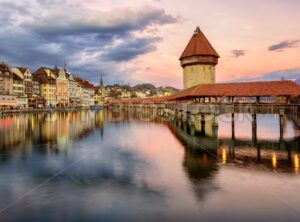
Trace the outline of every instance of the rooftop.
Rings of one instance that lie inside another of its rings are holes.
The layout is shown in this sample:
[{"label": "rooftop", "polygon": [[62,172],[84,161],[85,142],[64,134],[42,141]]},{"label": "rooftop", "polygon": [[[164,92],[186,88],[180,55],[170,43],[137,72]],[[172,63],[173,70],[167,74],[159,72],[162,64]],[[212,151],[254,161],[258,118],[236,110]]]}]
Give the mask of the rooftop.
[{"label": "rooftop", "polygon": [[224,96],[229,97],[252,97],[259,96],[263,97],[288,96],[300,96],[300,86],[293,81],[287,80],[283,80],[281,81],[272,81],[250,82],[229,83],[207,84],[197,85],[197,86],[184,90],[172,96],[172,99],[187,97],[193,97],[216,96],[220,97]]},{"label": "rooftop", "polygon": [[197,56],[213,56],[218,58],[220,57],[216,51],[202,32],[199,27],[197,27],[187,46],[186,47],[181,56],[180,59],[181,60],[188,57]]}]

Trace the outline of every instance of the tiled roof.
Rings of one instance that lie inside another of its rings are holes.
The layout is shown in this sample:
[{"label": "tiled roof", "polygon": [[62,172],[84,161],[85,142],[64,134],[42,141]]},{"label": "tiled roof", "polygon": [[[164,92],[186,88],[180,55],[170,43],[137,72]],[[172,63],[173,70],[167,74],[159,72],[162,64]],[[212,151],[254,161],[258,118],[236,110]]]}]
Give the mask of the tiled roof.
[{"label": "tiled roof", "polygon": [[284,80],[282,81],[246,82],[234,83],[230,83],[208,84],[202,84],[182,91],[171,96],[171,99],[177,99],[187,97],[194,97],[217,96],[219,97],[224,96],[231,97],[229,96],[238,97],[247,97],[264,96],[268,97],[277,96],[300,96],[300,86],[296,83],[292,81],[288,80]]},{"label": "tiled roof", "polygon": [[50,69],[45,67],[40,67],[40,68],[36,70],[36,71],[32,73],[33,77],[39,81],[41,83],[47,83],[54,84],[56,83],[56,79],[53,78],[47,75],[46,70],[46,69]]},{"label": "tiled roof", "polygon": [[15,67],[18,68],[21,73],[24,74],[25,74],[25,73],[27,70],[27,68],[23,67]]},{"label": "tiled roof", "polygon": [[91,89],[94,89],[94,85],[89,82],[86,80],[84,80],[77,76],[74,76],[75,81],[81,84],[83,87]]},{"label": "tiled roof", "polygon": [[182,54],[180,58],[180,60],[181,60],[188,57],[195,56],[213,56],[219,58],[219,56],[215,49],[212,46],[208,40],[202,32],[198,26],[188,44]]},{"label": "tiled roof", "polygon": [[12,73],[8,65],[4,63],[0,63],[0,71],[3,73],[7,72],[10,74],[8,75],[12,77]]}]

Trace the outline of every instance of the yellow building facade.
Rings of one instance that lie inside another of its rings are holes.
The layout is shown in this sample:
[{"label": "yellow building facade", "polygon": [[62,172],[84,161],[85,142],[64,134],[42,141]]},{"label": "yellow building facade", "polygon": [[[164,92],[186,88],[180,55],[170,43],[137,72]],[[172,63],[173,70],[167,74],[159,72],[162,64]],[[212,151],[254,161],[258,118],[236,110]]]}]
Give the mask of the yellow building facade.
[{"label": "yellow building facade", "polygon": [[33,76],[39,81],[40,85],[40,93],[41,97],[45,100],[45,105],[48,106],[56,106],[57,104],[57,100],[56,93],[57,89],[56,84],[56,76],[52,71],[51,69],[43,67],[41,67],[33,73]]},{"label": "yellow building facade", "polygon": [[56,96],[57,104],[61,106],[67,106],[69,103],[69,82],[66,76],[66,73],[64,69],[55,69],[51,71],[55,74],[56,78]]},{"label": "yellow building facade", "polygon": [[94,100],[96,105],[101,105],[105,103],[105,97],[106,91],[104,87],[96,87],[95,90]]},{"label": "yellow building facade", "polygon": [[54,83],[41,83],[40,86],[41,90],[40,93],[42,98],[45,99],[46,105],[55,106],[57,105],[56,92],[56,84]]}]

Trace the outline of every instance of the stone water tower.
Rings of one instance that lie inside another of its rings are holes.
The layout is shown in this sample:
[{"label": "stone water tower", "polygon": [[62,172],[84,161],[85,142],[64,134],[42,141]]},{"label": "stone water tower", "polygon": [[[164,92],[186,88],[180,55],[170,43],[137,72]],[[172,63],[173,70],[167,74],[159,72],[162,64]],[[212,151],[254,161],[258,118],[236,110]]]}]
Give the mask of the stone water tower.
[{"label": "stone water tower", "polygon": [[198,26],[193,35],[185,49],[182,54],[180,58],[181,65],[183,69],[183,77],[184,89],[185,89],[201,84],[215,84],[215,67],[218,63],[219,55],[212,46],[202,32]]}]

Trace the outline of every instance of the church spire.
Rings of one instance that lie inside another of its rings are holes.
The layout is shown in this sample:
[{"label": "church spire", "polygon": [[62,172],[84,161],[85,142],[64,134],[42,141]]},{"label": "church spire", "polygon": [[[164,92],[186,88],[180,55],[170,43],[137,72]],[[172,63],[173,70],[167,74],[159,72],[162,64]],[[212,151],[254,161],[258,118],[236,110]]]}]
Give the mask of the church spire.
[{"label": "church spire", "polygon": [[104,87],[102,76],[102,74],[101,74],[99,86],[102,87]]}]

